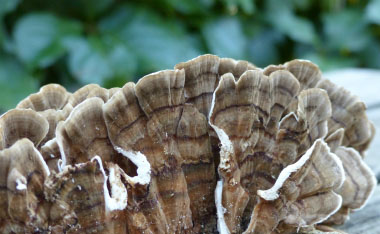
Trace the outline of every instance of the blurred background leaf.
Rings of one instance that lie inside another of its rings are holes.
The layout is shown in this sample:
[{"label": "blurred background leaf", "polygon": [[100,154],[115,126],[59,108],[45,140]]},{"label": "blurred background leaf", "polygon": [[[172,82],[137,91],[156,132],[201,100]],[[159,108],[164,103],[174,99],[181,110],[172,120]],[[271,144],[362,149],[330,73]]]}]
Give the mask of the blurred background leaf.
[{"label": "blurred background leaf", "polygon": [[227,17],[229,18],[218,18],[210,21],[206,23],[202,29],[203,35],[205,39],[208,50],[212,53],[222,57],[227,57],[238,58],[242,59],[246,57],[245,55],[246,49],[246,39],[241,27],[240,22],[237,18]]},{"label": "blurred background leaf", "polygon": [[38,13],[36,14],[29,14],[24,16],[16,22],[13,34],[15,45],[15,52],[21,61],[31,68],[39,67],[43,68],[48,66],[55,62],[58,58],[64,54],[65,50],[62,43],[66,37],[80,34],[80,26],[75,22],[61,19],[48,13]]},{"label": "blurred background leaf", "polygon": [[15,59],[0,53],[0,87],[2,87],[0,94],[1,106],[3,109],[7,109],[14,108],[17,103],[30,94],[34,92],[38,91],[39,85],[36,79],[28,74],[20,63]]},{"label": "blurred background leaf", "polygon": [[20,99],[35,91],[42,85],[49,83],[60,83],[72,91],[83,85],[90,83],[97,83],[108,88],[116,86],[120,87],[129,81],[135,81],[148,73],[163,69],[171,69],[176,64],[206,53],[238,59],[246,59],[261,67],[285,62],[295,58],[309,59],[318,64],[323,71],[344,67],[357,67],[380,68],[380,0],[353,1],[339,0],[220,0],[131,0],[127,2],[112,0],[72,0],[58,1],[32,0],[0,0],[0,90],[0,113],[14,106]]},{"label": "blurred background leaf", "polygon": [[380,0],[373,0],[367,5],[366,10],[366,15],[369,21],[376,24],[380,24],[380,13],[379,15],[380,9]]},{"label": "blurred background leaf", "polygon": [[10,11],[13,11],[17,6],[20,2],[20,0],[0,0],[0,16],[2,16],[6,13]]}]

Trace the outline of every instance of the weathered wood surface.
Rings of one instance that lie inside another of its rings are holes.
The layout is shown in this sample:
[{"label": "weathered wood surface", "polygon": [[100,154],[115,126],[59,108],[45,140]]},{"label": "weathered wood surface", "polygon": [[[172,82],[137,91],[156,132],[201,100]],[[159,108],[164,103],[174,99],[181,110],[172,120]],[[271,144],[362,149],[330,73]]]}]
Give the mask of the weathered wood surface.
[{"label": "weathered wood surface", "polygon": [[[368,108],[367,113],[369,118],[375,125],[377,133],[368,151],[367,150],[365,160],[377,176],[379,182],[380,180],[380,71],[367,69],[345,69],[343,70],[326,73],[325,77],[342,86],[343,86],[359,97],[365,102]],[[379,183],[376,189],[366,206],[362,209],[357,211],[350,216],[350,220],[345,224],[336,228],[343,230],[348,233],[357,234],[380,234],[380,185]]]}]

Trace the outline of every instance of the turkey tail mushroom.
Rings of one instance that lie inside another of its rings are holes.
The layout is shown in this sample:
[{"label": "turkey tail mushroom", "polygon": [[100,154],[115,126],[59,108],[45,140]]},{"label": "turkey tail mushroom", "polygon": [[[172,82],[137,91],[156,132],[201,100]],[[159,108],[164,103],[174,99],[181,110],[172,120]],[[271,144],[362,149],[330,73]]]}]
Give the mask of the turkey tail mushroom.
[{"label": "turkey tail mushroom", "polygon": [[19,140],[23,138],[27,138],[34,143],[35,146],[38,147],[47,134],[49,129],[49,125],[47,120],[39,114],[33,110],[29,109],[13,109],[0,116],[0,150],[9,147]]},{"label": "turkey tail mushroom", "polygon": [[17,141],[9,148],[0,151],[0,201],[2,209],[0,211],[0,229],[1,233],[30,233],[37,229],[48,229],[48,222],[49,210],[46,202],[44,198],[44,181],[51,174],[41,155],[30,140],[25,138]]},{"label": "turkey tail mushroom", "polygon": [[39,92],[35,94],[31,94],[30,96],[23,100],[18,104],[16,108],[25,109],[32,109],[36,111],[42,111],[50,109],[58,110],[63,109],[69,99],[71,94],[67,92],[65,88],[57,84],[51,84],[41,87]]},{"label": "turkey tail mushroom", "polygon": [[177,64],[173,70],[163,70],[145,76],[136,83],[127,83],[121,88],[106,89],[91,83],[70,94],[60,85],[53,84],[42,87],[38,93],[32,94],[18,104],[16,108],[0,116],[0,206],[0,233],[217,233],[322,233],[334,230],[329,226],[345,222],[351,211],[361,209],[373,193],[377,179],[362,159],[375,134],[374,125],[367,119],[365,104],[346,90],[324,79],[317,65],[305,60],[294,60],[281,65],[272,65],[261,69],[246,61],[218,57],[214,55],[203,55],[188,61]]},{"label": "turkey tail mushroom", "polygon": [[[132,185],[130,192],[129,208],[127,212],[130,220],[129,225],[131,232],[146,231],[171,233],[176,232],[188,232],[192,230],[213,230],[213,217],[213,189],[215,181],[213,161],[207,133],[207,120],[198,110],[191,105],[185,104],[184,87],[184,70],[166,70],[143,77],[136,85],[130,83],[126,84],[104,107],[104,113],[110,137],[115,147],[127,157],[140,155],[148,160],[151,167],[151,180],[137,185]],[[142,224],[140,216],[145,217]],[[138,201],[144,199],[143,203]]]}]

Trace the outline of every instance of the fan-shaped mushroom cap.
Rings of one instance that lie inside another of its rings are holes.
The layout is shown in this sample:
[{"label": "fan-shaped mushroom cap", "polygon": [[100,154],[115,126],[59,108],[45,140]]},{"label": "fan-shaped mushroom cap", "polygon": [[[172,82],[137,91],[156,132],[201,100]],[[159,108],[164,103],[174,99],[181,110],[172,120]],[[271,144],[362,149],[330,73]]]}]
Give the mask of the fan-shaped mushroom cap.
[{"label": "fan-shaped mushroom cap", "polygon": [[365,164],[360,155],[355,149],[342,146],[339,146],[335,151],[336,154],[340,159],[343,163],[344,167],[346,180],[345,180],[343,185],[339,188],[334,190],[343,197],[343,200],[341,212],[334,214],[327,222],[338,224],[343,224],[347,220],[348,216],[350,210],[356,210],[362,208],[365,204],[374,190],[377,182],[373,173],[367,165]]},{"label": "fan-shaped mushroom cap", "polygon": [[0,202],[1,206],[0,213],[0,230],[3,234],[7,230],[11,232],[32,232],[37,227],[47,227],[48,211],[44,205],[43,193],[44,189],[44,180],[49,176],[50,172],[46,164],[41,155],[30,140],[26,139],[20,139],[8,149],[0,150]]},{"label": "fan-shaped mushroom cap", "polygon": [[60,110],[65,106],[71,94],[67,92],[65,88],[57,84],[50,84],[42,87],[38,93],[32,94],[18,104],[16,108],[25,109],[32,109],[36,111],[42,111],[50,109]]},{"label": "fan-shaped mushroom cap", "polygon": [[122,89],[118,87],[113,88],[109,89],[109,98],[111,98],[114,94],[120,90]]},{"label": "fan-shaped mushroom cap", "polygon": [[[93,160],[73,166],[67,166],[59,173],[47,178],[45,191],[47,198],[52,204],[50,216],[52,229],[56,232],[63,232],[68,229],[73,233],[87,233],[91,232],[104,233],[127,233],[124,213],[116,210],[125,208],[127,200],[127,195],[125,187],[122,183],[119,168],[114,165],[110,165],[109,170],[109,178],[106,174],[102,162],[99,157],[95,157]],[[110,191],[107,186],[108,182],[110,185]]]},{"label": "fan-shaped mushroom cap", "polygon": [[47,85],[21,102],[15,110],[9,111],[0,117],[0,205],[5,208],[0,211],[0,233],[29,233],[33,232],[74,233],[92,232],[111,233],[214,233],[218,230],[223,233],[293,233],[299,231],[309,233],[320,233],[324,230],[330,230],[327,225],[345,222],[351,210],[362,208],[374,190],[376,179],[361,157],[373,138],[375,132],[374,125],[367,119],[364,103],[347,91],[323,79],[317,66],[307,60],[294,60],[282,65],[273,65],[260,69],[246,61],[241,61],[209,55],[204,55],[175,66],[175,70],[164,70],[143,77],[137,84],[127,83],[122,88],[104,89],[97,85],[87,85],[71,94],[59,85]]},{"label": "fan-shaped mushroom cap", "polygon": [[221,58],[220,61],[218,72],[220,76],[227,73],[231,73],[233,74],[235,78],[239,78],[245,71],[249,70],[253,70],[257,69],[254,65],[246,61],[241,60],[237,60],[239,61],[229,58]]},{"label": "fan-shaped mushroom cap", "polygon": [[285,69],[292,73],[298,80],[300,83],[301,89],[304,89],[316,87],[316,84],[320,81],[321,77],[321,72],[318,66],[307,60],[301,60],[297,59],[291,61],[284,64]]},{"label": "fan-shaped mushroom cap", "polygon": [[[265,190],[258,190],[258,195],[262,198],[254,210],[250,223],[245,233],[267,233],[271,231],[282,223],[282,227],[278,229],[278,232],[285,232],[281,228],[295,230],[299,227],[312,225],[321,222],[325,220],[339,209],[343,199],[333,191],[341,186],[344,180],[344,172],[342,164],[335,154],[330,153],[327,144],[319,139],[313,145],[297,162],[288,166],[281,172],[272,188]],[[321,207],[319,204],[325,204]]]},{"label": "fan-shaped mushroom cap", "polygon": [[[289,104],[298,93],[299,87],[298,82],[290,72],[281,70],[270,73],[269,77],[264,75],[261,71],[246,71],[236,82],[231,73],[223,75],[214,94],[210,116],[210,124],[217,133],[222,145],[220,155],[219,173],[223,180],[223,200],[222,205],[228,210],[224,215],[227,225],[232,232],[238,232],[242,227],[242,217],[249,217],[257,202],[257,189],[269,189],[275,182],[281,170],[301,156],[317,139],[322,138],[327,134],[327,119],[332,115],[327,94],[319,89],[311,89],[303,91],[298,96],[298,109],[286,116],[280,121],[281,117]],[[289,127],[299,131],[280,131]],[[304,131],[307,125],[309,131]]]},{"label": "fan-shaped mushroom cap", "polygon": [[[104,114],[109,132],[110,139],[120,152],[128,156],[141,153],[149,161],[151,168],[151,178],[148,191],[145,184],[135,185],[137,189],[132,189],[128,205],[131,209],[127,212],[130,219],[129,226],[130,230],[143,230],[157,232],[179,232],[183,230],[211,230],[215,224],[212,215],[214,211],[213,200],[213,189],[215,181],[213,161],[207,131],[207,119],[191,105],[184,104],[185,99],[184,92],[184,70],[166,70],[146,76],[139,81],[136,86],[132,83],[126,84],[120,92],[114,94],[113,98],[104,105]],[[146,197],[148,204],[139,204],[138,199],[142,196]],[[143,224],[140,217],[145,217]]]},{"label": "fan-shaped mushroom cap", "polygon": [[0,150],[9,147],[18,140],[23,138],[27,138],[33,142],[36,147],[39,145],[46,135],[49,129],[48,121],[39,114],[33,110],[29,109],[13,109],[0,116]]},{"label": "fan-shaped mushroom cap", "polygon": [[345,133],[343,141],[343,145],[352,147],[358,150],[363,151],[363,145],[367,145],[368,140],[373,138],[374,133],[373,133],[371,124],[367,118],[365,113],[366,107],[364,103],[357,97],[353,95],[348,91],[343,88],[338,86],[327,80],[321,80],[317,85],[317,87],[325,89],[327,91],[332,104],[332,111],[333,109],[332,117],[329,121],[329,131],[332,132],[340,128],[345,128]]},{"label": "fan-shaped mushroom cap", "polygon": [[197,109],[207,117],[209,113],[211,105],[212,95],[218,84],[220,76],[226,73],[232,73],[237,78],[247,70],[251,70],[256,69],[254,65],[246,61],[238,61],[228,58],[220,58],[214,55],[206,54],[208,55],[203,55],[186,62],[180,63],[175,66],[175,69],[185,69],[185,102],[193,104]]},{"label": "fan-shaped mushroom cap", "polygon": [[59,123],[56,130],[57,140],[60,149],[63,162],[62,163],[61,167],[68,165],[74,165],[78,163],[83,163],[88,161],[93,157],[97,155],[101,157],[103,162],[112,161],[116,154],[117,154],[108,138],[108,134],[103,115],[102,107],[104,103],[103,100],[97,97],[92,97],[82,102],[74,108],[69,117],[64,121]]},{"label": "fan-shaped mushroom cap", "polygon": [[183,69],[186,77],[184,87],[184,95],[186,99],[186,103],[190,103],[194,105],[198,110],[206,116],[208,115],[211,105],[212,94],[215,89],[217,85],[219,80],[219,76],[218,72],[220,60],[217,56],[211,55],[205,55],[196,58],[187,62],[181,63],[176,65],[174,69]]},{"label": "fan-shaped mushroom cap", "polygon": [[48,121],[49,125],[48,131],[45,137],[40,143],[42,145],[55,137],[55,132],[58,122],[65,120],[68,116],[73,108],[70,104],[67,104],[69,98],[72,94],[67,92],[65,88],[57,84],[50,84],[42,87],[38,93],[32,94],[18,104],[17,107],[19,109],[31,109],[37,112]]},{"label": "fan-shaped mushroom cap", "polygon": [[66,105],[64,109],[62,110],[55,110],[51,109],[40,112],[38,113],[42,116],[48,121],[49,125],[49,130],[46,135],[45,137],[40,144],[43,145],[48,141],[56,137],[56,129],[59,122],[66,120],[73,108],[72,109],[71,105]]},{"label": "fan-shaped mushroom cap", "polygon": [[58,166],[61,159],[61,156],[58,144],[57,143],[56,138],[55,138],[46,142],[40,149],[41,154],[43,157],[48,167],[51,172],[57,172],[59,171],[59,167]]},{"label": "fan-shaped mushroom cap", "polygon": [[101,99],[105,102],[108,100],[109,96],[109,92],[107,89],[103,88],[96,84],[89,84],[79,89],[71,95],[68,101],[68,105],[69,104],[73,107],[77,106],[79,104],[85,100],[92,97],[97,97]]}]

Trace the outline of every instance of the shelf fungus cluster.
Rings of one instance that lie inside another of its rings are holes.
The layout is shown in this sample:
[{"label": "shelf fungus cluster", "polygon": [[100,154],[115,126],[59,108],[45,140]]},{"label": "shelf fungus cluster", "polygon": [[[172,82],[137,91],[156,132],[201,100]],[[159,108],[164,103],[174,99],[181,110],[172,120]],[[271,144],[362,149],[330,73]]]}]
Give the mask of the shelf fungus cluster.
[{"label": "shelf fungus cluster", "polygon": [[38,93],[32,94],[0,117],[0,233],[222,233],[306,233],[339,232],[331,227],[344,223],[351,212],[362,208],[373,192],[377,180],[362,159],[375,133],[374,125],[366,118],[365,104],[349,92],[322,78],[319,68],[309,61],[294,60],[282,65],[271,66],[261,69],[245,61],[237,61],[210,55],[205,55],[176,65],[173,70],[163,70],[143,77],[136,83],[127,83],[121,88],[105,89],[95,85],[88,85],[71,94],[57,84],[45,85]]}]

